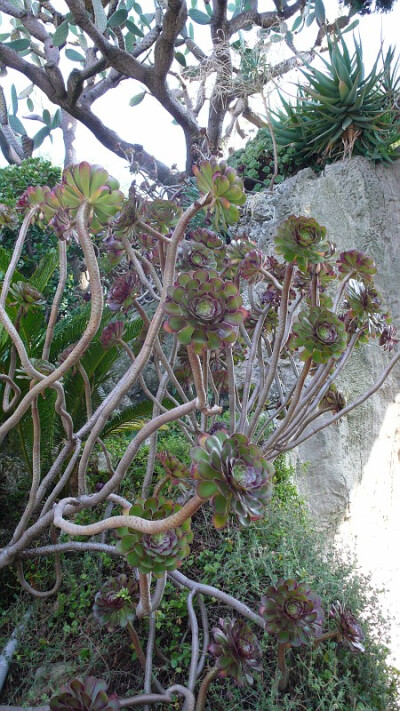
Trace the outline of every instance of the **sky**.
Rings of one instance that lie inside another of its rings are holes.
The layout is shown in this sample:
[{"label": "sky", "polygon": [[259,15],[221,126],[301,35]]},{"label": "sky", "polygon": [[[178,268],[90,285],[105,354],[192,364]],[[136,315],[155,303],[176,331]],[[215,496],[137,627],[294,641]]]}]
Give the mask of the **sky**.
[{"label": "sky", "polygon": [[[143,144],[144,148],[168,165],[177,164],[179,169],[183,169],[185,160],[185,150],[183,133],[179,127],[173,125],[171,117],[151,96],[147,95],[139,106],[129,108],[129,100],[141,91],[142,87],[129,79],[117,89],[101,98],[93,107],[105,124],[117,129],[120,136],[133,143]],[[400,32],[400,1],[395,4],[392,13],[381,15],[376,14],[361,18],[359,26],[356,31],[361,36],[366,66],[371,67],[380,47],[382,40],[386,48],[391,44],[395,46]],[[129,184],[131,177],[126,163],[101,146],[85,127],[79,127],[76,143],[77,159],[102,164],[125,185]],[[37,155],[48,158],[57,164],[63,165],[63,145],[59,137],[61,132],[55,131],[53,145],[46,139]],[[10,70],[7,79],[2,81],[7,94],[7,83],[15,82],[18,91],[22,91],[30,82]],[[296,39],[296,46],[301,49],[301,43],[306,49],[315,34],[315,27],[312,27],[310,40],[304,31]],[[328,21],[336,16],[335,9],[338,5],[332,0],[327,0],[326,5]],[[41,127],[36,121],[30,132],[31,136]],[[142,0],[142,5],[145,9],[148,4],[149,0]],[[4,165],[5,161],[0,155],[0,165]],[[18,115],[24,114],[22,105]],[[277,60],[281,58],[280,54],[278,49]],[[297,78],[292,75],[291,82]],[[349,33],[345,38],[351,38]]]}]

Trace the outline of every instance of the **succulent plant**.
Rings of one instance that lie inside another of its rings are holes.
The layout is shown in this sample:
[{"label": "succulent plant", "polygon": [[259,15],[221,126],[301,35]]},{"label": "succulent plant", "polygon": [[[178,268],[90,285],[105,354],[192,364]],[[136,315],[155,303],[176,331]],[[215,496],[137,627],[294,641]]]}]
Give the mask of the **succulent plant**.
[{"label": "succulent plant", "polygon": [[135,618],[135,610],[140,597],[139,587],[136,581],[128,578],[125,574],[121,574],[106,581],[96,595],[93,607],[93,613],[96,620],[100,625],[107,625],[107,629],[111,631],[118,627],[124,627]]},{"label": "succulent plant", "polygon": [[187,273],[180,274],[175,284],[168,289],[168,297],[163,307],[168,317],[164,325],[165,330],[171,333],[177,333],[178,340],[185,345],[191,344],[196,353],[202,353],[205,346],[210,350],[220,349],[225,343],[231,343],[235,341],[238,327],[243,321],[247,312],[242,306],[242,299],[236,286],[231,282],[224,282],[214,270],[197,270],[191,274]]},{"label": "succulent plant", "polygon": [[110,288],[107,297],[107,304],[110,309],[115,312],[121,310],[124,312],[128,311],[133,302],[137,297],[140,292],[140,283],[137,274],[131,271],[128,271],[118,276]]},{"label": "succulent plant", "polygon": [[10,292],[15,299],[13,305],[16,304],[26,313],[33,308],[37,308],[45,304],[45,300],[41,292],[27,283],[22,281],[14,282],[10,288]]},{"label": "succulent plant", "polygon": [[[120,530],[121,540],[118,544],[118,550],[124,554],[129,565],[138,568],[140,572],[145,573],[153,572],[156,578],[166,571],[172,571],[179,567],[182,560],[190,553],[189,546],[193,538],[193,534],[191,530],[191,520],[187,519],[180,527],[158,534],[145,534],[125,528]],[[176,504],[161,497],[144,500],[139,500],[130,508],[130,515],[138,516],[148,520],[162,520],[182,508]]]},{"label": "succulent plant", "polygon": [[55,696],[50,701],[50,707],[51,711],[117,711],[119,708],[119,703],[116,697],[107,695],[107,683],[103,680],[93,677],[89,677],[83,681],[76,678],[72,679],[67,685],[63,686]]},{"label": "succulent plant", "polygon": [[321,637],[324,614],[321,604],[321,598],[309,588],[305,582],[297,582],[293,578],[278,582],[277,586],[271,586],[261,600],[260,614],[264,617],[266,630],[271,634],[276,635],[279,644],[287,644],[294,647],[309,643],[312,637]]},{"label": "succulent plant", "polygon": [[156,229],[160,232],[164,233],[168,231],[176,225],[182,212],[182,209],[172,201],[157,198],[144,204],[143,221]]},{"label": "succulent plant", "polygon": [[107,349],[112,347],[118,344],[123,335],[125,327],[125,323],[122,321],[115,321],[109,323],[103,330],[100,336],[100,342],[103,348]]},{"label": "succulent plant", "polygon": [[232,168],[224,161],[219,161],[214,157],[209,160],[202,161],[199,166],[194,166],[193,169],[199,191],[203,195],[211,193],[213,197],[213,201],[209,209],[210,213],[214,215],[214,224],[217,229],[220,225],[224,228],[237,222],[239,218],[239,211],[237,206],[243,205],[246,201],[242,180],[237,177],[236,171]]},{"label": "succulent plant", "polygon": [[340,412],[346,405],[346,401],[342,393],[337,390],[336,386],[332,384],[319,403],[319,407],[322,409],[328,409],[333,412],[336,413]]},{"label": "succulent plant", "polygon": [[364,635],[360,625],[349,607],[339,601],[333,603],[329,612],[329,617],[333,619],[337,627],[338,639],[341,643],[353,652],[364,652],[365,648],[362,643],[364,639]]},{"label": "succulent plant", "polygon": [[386,325],[381,332],[379,340],[379,345],[383,346],[384,350],[391,352],[395,346],[400,340],[395,338],[396,334],[395,328],[391,325]]},{"label": "succulent plant", "polygon": [[204,499],[211,499],[214,509],[213,522],[216,528],[224,528],[231,510],[237,517],[240,524],[247,525],[253,520],[261,518],[264,513],[265,506],[271,496],[272,490],[271,478],[274,471],[273,465],[263,458],[260,449],[249,441],[247,437],[241,434],[236,434],[229,436],[225,431],[220,431],[215,434],[206,438],[203,445],[192,449],[191,456],[196,465],[195,472],[195,478],[199,480],[197,487],[197,494]]},{"label": "succulent plant", "polygon": [[341,252],[337,262],[338,266],[339,276],[345,277],[350,274],[353,277],[365,282],[372,282],[372,278],[376,273],[377,270],[373,259],[367,255],[355,249]]},{"label": "succulent plant", "polygon": [[302,216],[298,217],[292,215],[279,226],[277,232],[275,239],[275,246],[277,254],[281,254],[288,263],[295,263],[301,270],[306,270],[309,263],[316,264],[324,262],[331,253],[332,249],[331,243],[325,239],[326,232],[326,228],[319,225],[315,219]]},{"label": "succulent plant", "polygon": [[217,263],[213,251],[200,242],[196,242],[191,240],[182,242],[179,248],[177,259],[177,271],[191,271],[199,269],[216,269]]},{"label": "succulent plant", "polygon": [[187,467],[174,456],[164,449],[163,451],[158,452],[157,457],[162,465],[166,473],[170,478],[172,482],[176,484],[180,481],[187,481],[190,477],[190,473]]},{"label": "succulent plant", "polygon": [[103,239],[102,243],[103,243],[108,260],[111,266],[115,266],[119,264],[122,260],[125,254],[125,250],[121,240],[120,241],[111,230],[108,235]]},{"label": "succulent plant", "polygon": [[84,162],[65,168],[62,177],[62,199],[63,205],[75,214],[82,202],[86,200],[91,208],[91,216],[90,229],[95,234],[103,229],[111,217],[115,215],[122,206],[124,197],[119,188],[119,182],[111,177],[104,168]]},{"label": "succulent plant", "polygon": [[354,325],[360,328],[367,327],[370,332],[376,329],[381,330],[385,325],[382,310],[383,304],[381,295],[371,283],[364,283],[351,278],[346,286],[346,297],[344,307],[348,310],[347,317],[351,319]]},{"label": "succulent plant", "polygon": [[214,232],[205,228],[198,228],[188,232],[187,236],[189,240],[202,244],[208,248],[216,252],[220,251],[223,252],[223,242],[221,238]]},{"label": "succulent plant", "polygon": [[266,257],[260,249],[251,249],[245,256],[239,265],[239,275],[251,284],[254,284],[265,278],[262,272],[267,269],[268,261]]},{"label": "succulent plant", "polygon": [[[327,71],[323,72],[309,65],[302,73],[309,83],[299,88],[297,100],[293,106],[281,96],[283,110],[278,112],[272,120],[277,145],[291,145],[306,162],[312,157],[317,157],[320,164],[330,160],[337,160],[355,153],[373,160],[390,161],[399,155],[394,145],[400,136],[400,119],[396,104],[397,83],[392,66],[394,53],[391,47],[384,58],[381,51],[370,73],[365,77],[362,46],[356,42],[352,58],[344,41],[342,37],[332,41],[328,39],[329,61],[321,57]],[[377,65],[381,55],[383,59],[383,68],[377,72]]]},{"label": "succulent plant", "polygon": [[208,647],[209,651],[217,657],[216,666],[219,671],[219,676],[223,678],[229,676],[233,678],[239,686],[243,686],[245,681],[252,685],[253,679],[252,672],[261,670],[261,648],[256,636],[244,621],[232,619],[219,619],[219,626],[212,629],[214,640]]},{"label": "succulent plant", "polygon": [[[75,217],[79,207],[85,200],[90,206],[90,230],[95,234],[105,228],[111,217],[115,215],[122,206],[123,202],[123,194],[118,189],[120,183],[110,176],[106,170],[98,166],[93,166],[86,162],[70,166],[63,171],[62,182],[51,190],[45,190],[41,205],[45,216],[59,234],[62,228],[58,225],[60,208],[68,212],[71,222]],[[65,215],[62,222],[67,222]],[[30,201],[33,197],[27,196]]]},{"label": "succulent plant", "polygon": [[332,312],[327,309],[315,306],[306,311],[301,311],[298,316],[298,321],[293,328],[293,332],[295,335],[293,343],[295,348],[304,348],[300,356],[302,360],[306,360],[310,358],[316,363],[325,363],[331,358],[338,359],[346,348],[347,342],[347,335],[345,327],[341,320]]}]

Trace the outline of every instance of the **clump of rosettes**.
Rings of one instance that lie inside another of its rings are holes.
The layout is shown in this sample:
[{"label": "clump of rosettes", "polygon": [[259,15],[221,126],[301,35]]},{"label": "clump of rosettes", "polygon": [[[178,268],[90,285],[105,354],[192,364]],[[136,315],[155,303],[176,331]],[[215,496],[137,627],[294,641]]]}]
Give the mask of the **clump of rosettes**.
[{"label": "clump of rosettes", "polygon": [[332,604],[329,615],[334,621],[337,627],[338,635],[338,640],[351,651],[356,653],[365,651],[365,647],[362,643],[364,639],[364,635],[360,625],[349,607],[339,601]]},{"label": "clump of rosettes", "polygon": [[67,685],[63,686],[55,696],[50,701],[50,707],[51,711],[118,711],[119,707],[119,703],[117,699],[114,695],[108,697],[107,690],[108,686],[104,680],[93,677],[89,677],[83,681],[79,679],[72,679]]},{"label": "clump of rosettes", "polygon": [[347,342],[347,335],[345,327],[341,320],[332,312],[327,309],[315,306],[306,311],[301,311],[298,316],[298,322],[294,325],[293,330],[295,337],[293,341],[294,348],[304,348],[300,356],[302,360],[306,360],[310,358],[316,363],[325,363],[331,358],[338,359],[346,348]]},{"label": "clump of rosettes", "polygon": [[[181,565],[182,560],[190,553],[189,545],[194,537],[191,528],[191,520],[187,519],[181,526],[158,534],[146,534],[126,528],[120,529],[121,540],[117,546],[118,550],[124,554],[129,565],[138,568],[141,573],[147,573],[151,572],[158,578],[164,571],[172,571]],[[180,506],[161,497],[144,500],[138,500],[131,508],[128,514],[152,521],[156,521],[164,519],[180,510]]]},{"label": "clump of rosettes", "polygon": [[213,522],[216,528],[225,527],[230,511],[237,517],[240,524],[246,526],[253,520],[261,518],[272,493],[272,485],[271,480],[274,470],[273,466],[262,457],[261,450],[249,441],[247,437],[241,434],[235,434],[230,437],[225,431],[219,431],[214,435],[206,437],[203,446],[196,447],[190,452],[195,465],[195,478],[199,480],[197,487],[197,494],[204,499],[211,499],[214,509]]},{"label": "clump of rosettes", "polygon": [[238,221],[239,217],[239,211],[237,206],[243,205],[246,201],[246,198],[243,187],[243,181],[237,177],[236,171],[223,160],[219,161],[213,157],[210,160],[202,161],[199,166],[194,166],[193,169],[199,191],[203,195],[211,193],[213,199],[209,209],[210,213],[214,215],[214,221],[215,227],[221,226],[224,228]]},{"label": "clump of rosettes", "polygon": [[134,619],[136,606],[140,598],[139,585],[135,580],[129,579],[124,573],[106,581],[96,595],[93,607],[93,613],[96,620],[100,625],[107,625],[107,629],[111,631],[118,627],[124,627]]},{"label": "clump of rosettes", "polygon": [[266,630],[270,633],[276,635],[278,643],[285,644],[295,647],[309,643],[313,637],[319,637],[322,633],[322,625],[324,614],[321,604],[321,598],[309,588],[305,582],[297,582],[291,578],[285,581],[279,581],[277,585],[269,587],[265,595],[261,600],[260,614],[264,617]]},{"label": "clump of rosettes", "polygon": [[239,686],[243,686],[245,681],[252,685],[254,671],[260,671],[262,667],[261,660],[261,648],[256,636],[244,621],[231,619],[219,619],[219,626],[212,629],[214,641],[208,648],[211,653],[217,657],[216,666],[219,671],[219,676],[223,678],[229,676],[233,678]]},{"label": "clump of rosettes", "polygon": [[301,216],[297,217],[292,215],[279,226],[275,240],[276,252],[282,255],[287,262],[296,264],[299,268],[303,270],[307,269],[308,263],[317,264],[325,261],[332,251],[332,245],[326,238],[326,228],[319,225],[314,219]]},{"label": "clump of rosettes", "polygon": [[176,333],[179,341],[185,345],[191,345],[196,353],[201,354],[206,346],[210,350],[220,349],[224,344],[233,343],[236,339],[238,326],[242,323],[247,313],[242,306],[242,299],[236,285],[231,282],[224,282],[214,270],[197,270],[191,274],[187,273],[180,274],[175,284],[168,289],[168,297],[163,306],[168,318],[164,325],[165,330],[171,333]]}]

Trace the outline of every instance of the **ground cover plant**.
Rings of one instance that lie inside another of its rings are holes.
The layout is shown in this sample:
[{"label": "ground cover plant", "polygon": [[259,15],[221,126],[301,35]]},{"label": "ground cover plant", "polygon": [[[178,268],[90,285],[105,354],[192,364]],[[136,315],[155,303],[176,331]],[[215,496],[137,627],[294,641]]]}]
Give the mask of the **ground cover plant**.
[{"label": "ground cover plant", "polygon": [[[131,641],[144,677],[118,698],[104,679],[92,674],[69,678],[47,701],[50,709],[167,705],[203,711],[217,679],[232,678],[241,689],[261,673],[264,638],[274,647],[274,669],[262,683],[272,695],[285,694],[292,683],[291,659],[304,664],[303,648],[347,647],[355,654],[364,652],[364,635],[354,609],[336,595],[327,604],[301,567],[269,577],[246,601],[186,573],[196,533],[195,519],[208,514],[216,531],[233,530],[265,519],[271,506],[275,459],[343,416],[375,392],[399,359],[395,332],[373,279],[377,269],[370,257],[354,249],[337,254],[323,227],[310,217],[292,216],[277,228],[274,256],[266,256],[245,236],[226,245],[218,233],[236,222],[245,199],[242,181],[224,161],[212,157],[193,168],[199,196],[187,209],[168,199],[142,200],[133,187],[125,200],[116,181],[102,169],[83,162],[66,169],[58,186],[28,188],[18,205],[25,215],[10,262],[5,270],[0,301],[3,346],[1,383],[4,414],[0,434],[5,445],[28,416],[31,425],[30,486],[12,536],[0,551],[0,567],[14,566],[22,589],[43,600],[61,591],[64,554],[68,552],[119,559],[118,574],[99,580],[92,613],[100,625]],[[59,282],[42,329],[33,338],[29,321],[47,307],[39,287],[22,280],[16,269],[32,219],[54,231],[59,240]],[[158,671],[156,658],[166,659],[159,640],[169,621],[161,622],[159,612],[171,586],[182,596],[191,628],[186,648],[188,664],[179,682]],[[71,240],[79,243],[87,269],[91,296],[79,332],[70,343],[61,342],[68,330],[58,316],[68,271],[68,251]],[[378,381],[352,403],[338,390],[338,379],[355,349],[375,340],[382,348],[387,362]],[[89,370],[90,359],[121,351],[127,356],[127,365],[108,394],[96,386],[95,369]],[[125,396],[134,386],[153,408],[143,412],[140,430],[120,412]],[[189,455],[177,456],[160,442],[163,428],[175,423],[189,444]],[[54,581],[43,589],[31,561],[54,560]],[[43,400],[49,402],[61,435],[47,446]],[[125,427],[137,432],[112,453],[108,440],[110,434]],[[210,598],[231,609],[215,621],[208,613]],[[205,209],[209,227],[193,227],[192,218]],[[280,367],[283,360],[290,364],[291,380],[282,381]],[[146,458],[139,482],[135,475],[137,456]],[[101,266],[106,256],[113,268],[102,280]],[[100,476],[93,461],[101,450],[103,464]],[[145,646],[138,633],[138,625],[145,626]],[[81,650],[83,658],[92,653],[89,642]],[[78,626],[70,619],[65,633]],[[207,670],[208,651],[215,657]],[[233,534],[232,546],[242,540]]]}]

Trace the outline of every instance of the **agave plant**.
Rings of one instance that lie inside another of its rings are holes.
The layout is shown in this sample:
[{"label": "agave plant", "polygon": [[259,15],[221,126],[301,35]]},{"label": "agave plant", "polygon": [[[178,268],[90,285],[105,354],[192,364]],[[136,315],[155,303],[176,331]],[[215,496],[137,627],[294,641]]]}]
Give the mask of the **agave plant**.
[{"label": "agave plant", "polygon": [[214,157],[209,160],[201,162],[199,166],[194,166],[193,170],[196,180],[198,189],[203,196],[211,192],[213,199],[209,210],[214,216],[214,224],[217,230],[220,225],[226,229],[227,226],[236,223],[239,217],[239,211],[237,206],[243,205],[246,201],[242,180],[238,178],[235,170],[224,161],[219,161]]},{"label": "agave plant", "polygon": [[236,285],[231,282],[224,282],[214,270],[198,270],[192,273],[181,273],[175,284],[168,289],[168,297],[163,307],[168,317],[164,325],[165,330],[171,333],[177,333],[178,340],[185,345],[191,344],[196,353],[202,353],[205,346],[210,350],[220,349],[225,343],[231,343],[235,341],[238,327],[243,321],[247,313],[242,306],[242,299]]},{"label": "agave plant", "polygon": [[[145,573],[153,572],[156,577],[161,575],[165,571],[172,571],[179,567],[182,561],[190,552],[189,545],[194,537],[191,528],[191,520],[187,519],[180,527],[158,534],[144,534],[124,528],[120,530],[121,540],[118,544],[118,550],[124,554],[129,565],[138,568],[140,572]],[[138,516],[145,519],[153,521],[163,519],[179,510],[180,506],[162,497],[139,500],[130,508],[130,515]]]},{"label": "agave plant", "polygon": [[355,51],[351,57],[343,37],[338,40],[328,40],[329,60],[319,57],[325,64],[325,73],[311,66],[302,72],[309,84],[299,88],[297,100],[293,106],[281,96],[283,110],[277,112],[273,120],[275,137],[279,145],[292,145],[304,162],[316,155],[321,163],[327,159],[334,160],[357,153],[373,160],[390,161],[399,155],[394,145],[400,136],[400,118],[395,101],[398,96],[397,63],[393,66],[393,49],[389,49],[383,60],[383,67],[378,71],[379,54],[370,73],[365,77],[362,46],[355,41]]},{"label": "agave plant", "polygon": [[211,499],[214,509],[213,522],[216,528],[224,528],[231,510],[237,517],[240,524],[247,525],[252,521],[260,518],[264,515],[265,506],[272,494],[272,487],[271,480],[274,470],[273,466],[263,458],[260,449],[249,441],[247,437],[241,434],[235,434],[230,437],[225,431],[219,431],[214,435],[206,437],[203,446],[194,447],[191,452],[192,458],[196,465],[195,476],[199,481],[197,488],[197,492],[200,497],[206,499]]},{"label": "agave plant", "polygon": [[219,619],[219,626],[212,629],[214,641],[208,648],[211,653],[217,657],[216,664],[219,676],[223,678],[229,676],[233,678],[239,686],[243,686],[245,681],[252,685],[254,671],[260,671],[262,667],[261,658],[261,648],[256,636],[243,620],[227,619]]},{"label": "agave plant", "polygon": [[285,581],[279,581],[276,587],[271,585],[261,600],[260,614],[264,617],[266,630],[270,633],[276,635],[279,644],[285,644],[295,647],[309,643],[313,637],[319,637],[322,632],[322,625],[324,614],[321,604],[321,598],[309,588],[305,582],[297,582],[292,578]]},{"label": "agave plant", "polygon": [[282,255],[287,262],[294,263],[302,270],[306,270],[309,263],[314,264],[322,263],[332,253],[332,246],[330,242],[325,239],[326,233],[326,228],[319,225],[316,219],[299,216],[299,217],[292,215],[279,226],[275,238],[275,249],[277,253]]},{"label": "agave plant", "polygon": [[364,635],[360,625],[355,617],[349,607],[339,601],[333,603],[329,612],[329,617],[333,619],[337,627],[338,640],[345,646],[353,652],[364,652],[365,648],[362,643],[364,639]]},{"label": "agave plant", "polygon": [[106,581],[96,595],[93,607],[93,614],[97,622],[101,625],[107,625],[107,629],[111,631],[118,627],[124,627],[135,618],[135,610],[140,596],[138,583],[134,579],[129,579],[124,573]]},{"label": "agave plant", "polygon": [[76,678],[72,679],[67,685],[63,686],[55,696],[50,701],[50,707],[51,711],[118,711],[119,707],[119,703],[117,699],[114,695],[108,696],[107,691],[108,685],[104,680],[93,677],[89,677],[82,681]]}]

